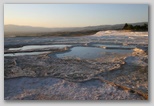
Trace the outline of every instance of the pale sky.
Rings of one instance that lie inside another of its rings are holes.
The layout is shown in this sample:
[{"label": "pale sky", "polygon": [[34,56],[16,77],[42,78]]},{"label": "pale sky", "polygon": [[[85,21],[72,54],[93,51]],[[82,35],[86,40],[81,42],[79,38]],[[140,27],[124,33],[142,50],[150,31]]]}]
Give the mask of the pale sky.
[{"label": "pale sky", "polygon": [[87,26],[104,25],[108,25],[125,23],[144,22],[148,22],[148,5],[146,4],[5,4],[4,7],[4,25],[10,24],[19,25],[33,26],[42,27],[80,27]]}]

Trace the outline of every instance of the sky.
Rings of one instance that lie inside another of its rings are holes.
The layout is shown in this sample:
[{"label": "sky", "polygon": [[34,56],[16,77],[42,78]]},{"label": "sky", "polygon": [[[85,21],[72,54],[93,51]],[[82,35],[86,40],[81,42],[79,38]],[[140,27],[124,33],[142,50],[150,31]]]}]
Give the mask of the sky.
[{"label": "sky", "polygon": [[88,26],[105,25],[109,25],[127,23],[144,22],[148,22],[148,5],[146,4],[4,4],[4,25],[12,24],[17,25],[22,25],[40,27],[51,27],[49,28],[58,27],[81,27]]}]

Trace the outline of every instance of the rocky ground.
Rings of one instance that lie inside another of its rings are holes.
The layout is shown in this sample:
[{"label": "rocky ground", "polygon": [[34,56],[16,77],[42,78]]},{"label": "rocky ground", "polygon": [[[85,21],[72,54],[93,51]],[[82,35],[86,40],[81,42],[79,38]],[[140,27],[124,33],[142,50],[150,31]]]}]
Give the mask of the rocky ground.
[{"label": "rocky ground", "polygon": [[[137,37],[133,39],[126,39],[122,41],[122,39],[114,39],[109,38],[107,39],[103,38],[99,39],[93,38],[84,38],[80,40],[72,38],[73,39],[65,39],[55,38],[50,39],[54,44],[58,44],[58,42],[65,44],[69,41],[70,44],[74,44],[76,45],[80,44],[84,46],[88,46],[95,42],[100,43],[117,43],[137,45],[133,52],[129,54],[116,54],[118,53],[110,54],[110,53],[103,57],[92,60],[75,58],[77,59],[63,59],[57,58],[48,54],[35,55],[23,56],[16,56],[12,57],[4,56],[4,100],[14,100],[18,99],[23,100],[144,100],[148,99],[148,49],[146,40],[144,38],[145,42]],[[27,41],[24,38],[23,42],[14,42],[20,39],[18,38],[13,40],[13,38],[7,38],[5,44],[5,53],[8,53],[8,48],[11,47],[25,45]],[[51,53],[62,52],[69,49],[54,49],[54,51],[51,50]],[[45,45],[50,43],[49,39],[44,39]],[[136,43],[134,43],[134,39],[136,39]],[[37,44],[37,42],[33,42],[33,44]],[[9,43],[13,41],[12,45]]]}]

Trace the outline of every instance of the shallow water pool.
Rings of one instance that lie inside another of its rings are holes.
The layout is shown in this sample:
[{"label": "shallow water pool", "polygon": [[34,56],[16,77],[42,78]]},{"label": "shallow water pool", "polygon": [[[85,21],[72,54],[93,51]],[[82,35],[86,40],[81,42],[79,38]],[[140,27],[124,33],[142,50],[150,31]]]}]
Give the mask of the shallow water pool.
[{"label": "shallow water pool", "polygon": [[56,53],[55,56],[59,58],[74,58],[89,59],[95,59],[100,57],[105,56],[105,54],[113,53],[114,55],[114,53],[123,54],[127,54],[132,52],[132,50],[121,50],[111,49],[107,49],[92,47],[74,47],[69,50],[71,51],[60,53]]},{"label": "shallow water pool", "polygon": [[108,49],[134,49],[136,47],[134,46],[129,46],[131,45],[126,46],[122,45],[116,45],[110,44],[112,45],[108,44],[92,44],[92,46],[96,47],[100,47]]},{"label": "shallow water pool", "polygon": [[4,54],[4,58],[6,56],[18,56],[31,55],[37,55],[41,54],[50,53],[50,51],[45,51],[47,52],[26,52],[18,53],[14,53]]},{"label": "shallow water pool", "polygon": [[67,47],[71,47],[71,45],[26,45],[28,46],[24,46],[19,48],[11,48],[8,50],[18,50],[22,51],[27,50],[33,50],[36,49],[34,50],[38,49],[51,48],[56,48],[61,49]]}]

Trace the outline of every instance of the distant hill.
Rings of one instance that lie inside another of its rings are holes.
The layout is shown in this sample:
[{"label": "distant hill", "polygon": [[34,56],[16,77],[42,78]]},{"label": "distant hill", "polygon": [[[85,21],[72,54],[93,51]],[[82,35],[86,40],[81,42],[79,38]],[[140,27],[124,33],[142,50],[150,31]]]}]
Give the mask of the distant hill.
[{"label": "distant hill", "polygon": [[[26,26],[10,25],[4,25],[4,35],[5,37],[14,36],[35,36],[39,35],[40,36],[44,35],[55,32],[85,32],[87,33],[88,31],[93,32],[101,30],[119,30],[123,28],[125,24],[124,22],[124,24],[108,25],[91,26],[83,27],[75,27],[59,28],[52,28],[38,27]],[[141,25],[148,24],[148,22],[141,22],[139,23],[130,23],[128,24],[135,25]]]}]

